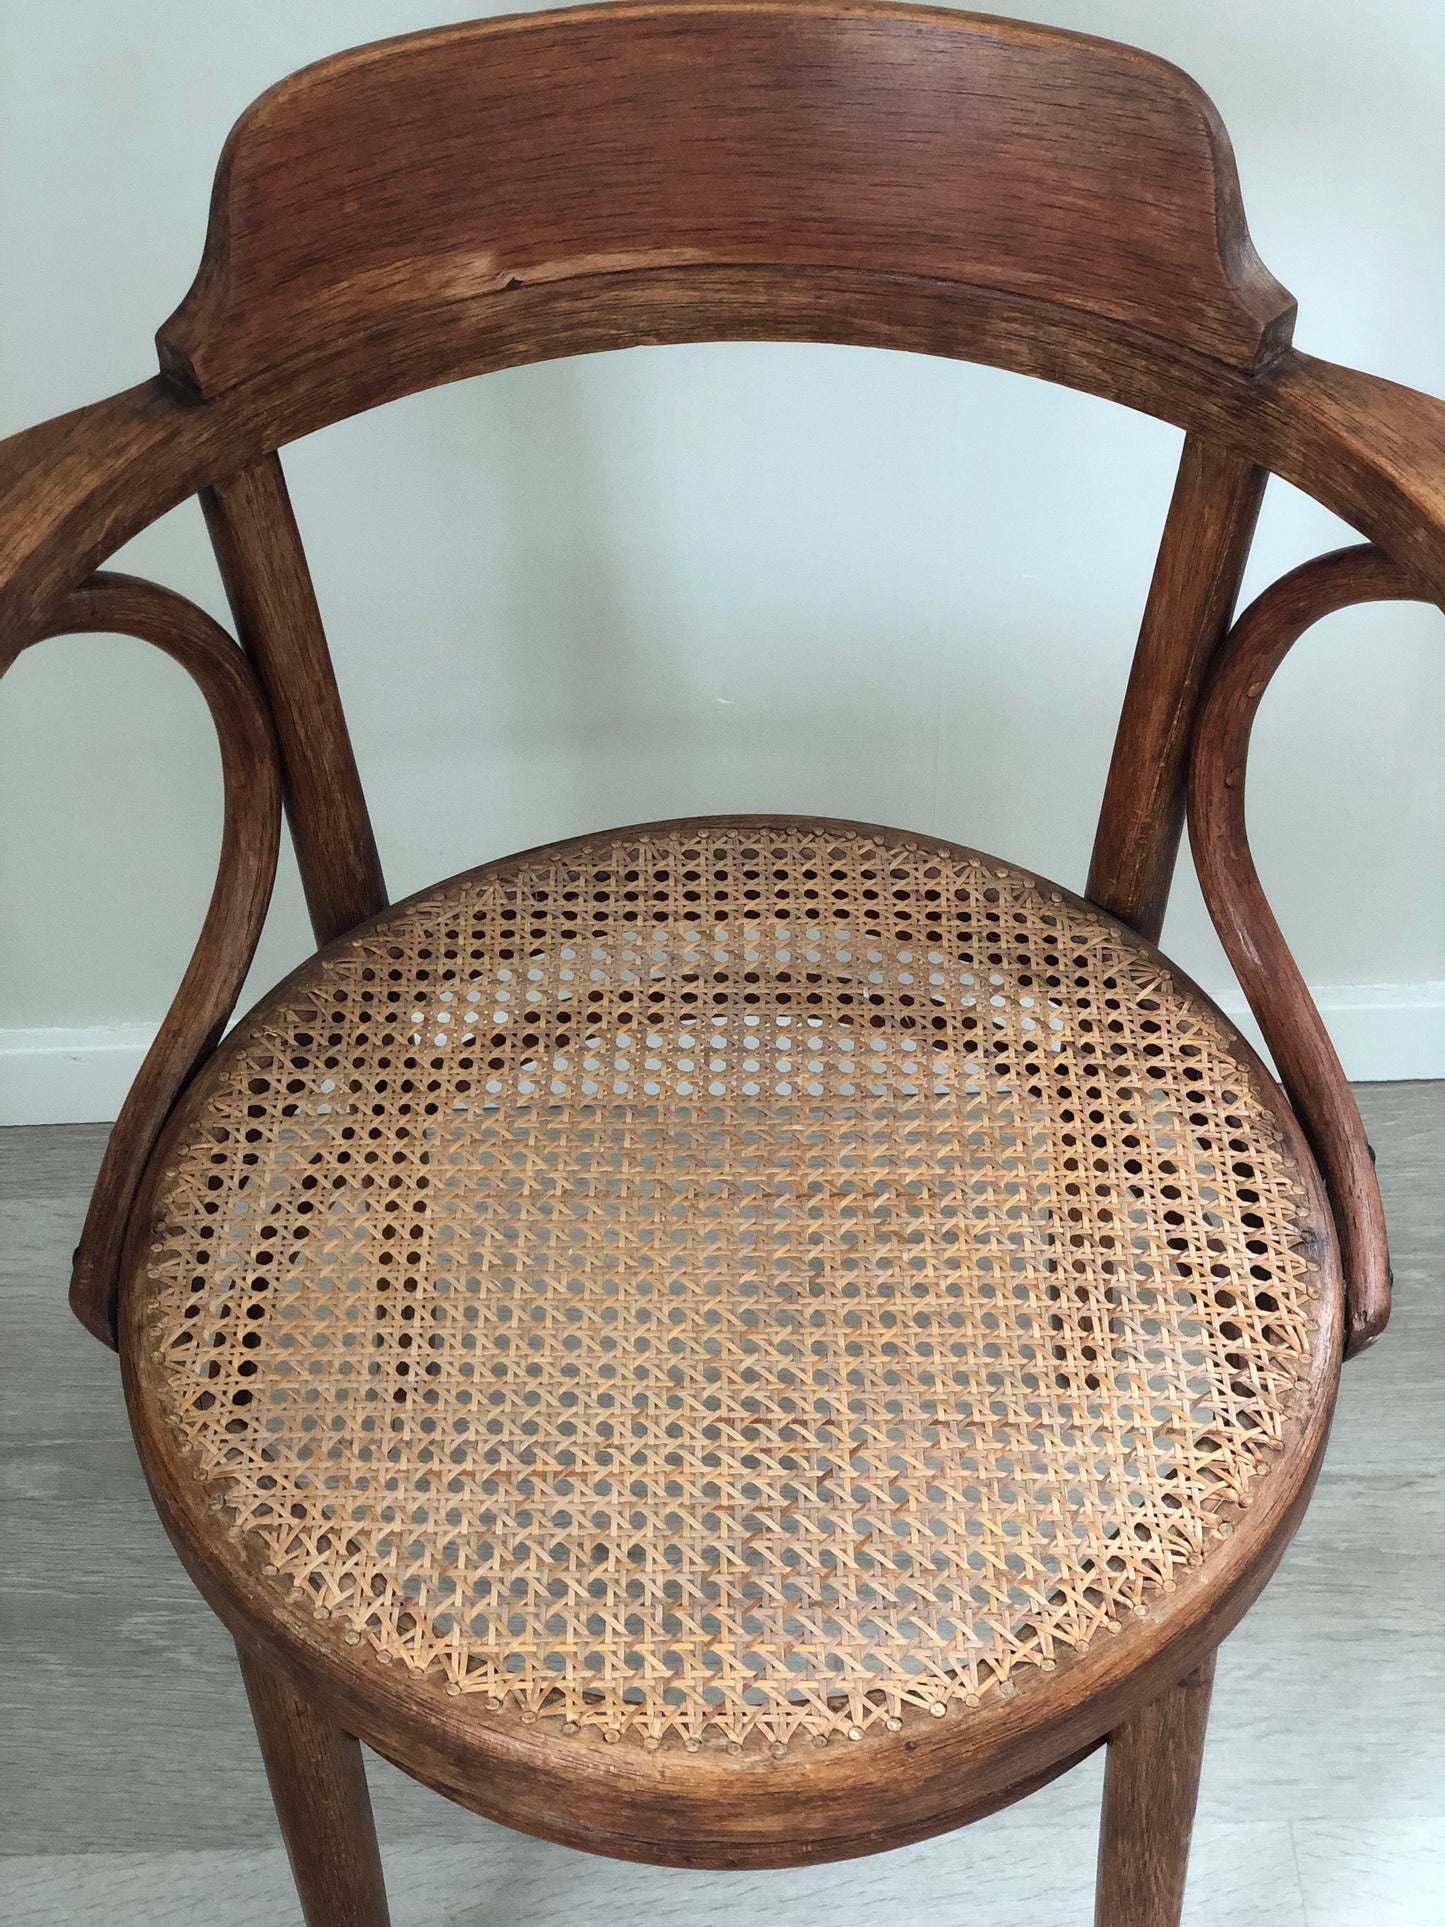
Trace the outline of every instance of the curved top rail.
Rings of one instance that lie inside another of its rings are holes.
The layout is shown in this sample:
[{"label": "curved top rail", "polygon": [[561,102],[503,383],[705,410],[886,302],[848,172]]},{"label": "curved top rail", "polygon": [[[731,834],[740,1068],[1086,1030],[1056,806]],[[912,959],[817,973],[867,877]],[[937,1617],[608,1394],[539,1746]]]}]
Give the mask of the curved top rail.
[{"label": "curved top rail", "polygon": [[1286,349],[1254,377],[1188,356],[1101,322],[1063,330],[1035,303],[958,288],[941,301],[939,284],[896,278],[887,310],[862,311],[860,276],[835,274],[802,305],[766,306],[728,270],[658,270],[644,275],[594,276],[570,305],[532,305],[546,290],[523,289],[485,326],[468,307],[433,338],[419,341],[405,331],[340,344],[335,355],[197,406],[161,376],[0,441],[0,671],[30,639],[51,603],[177,502],[329,423],[440,383],[562,356],[659,341],[822,340],[968,359],[1067,385],[1155,415],[1278,474],[1339,515],[1445,597],[1445,402],[1393,382]]},{"label": "curved top rail", "polygon": [[1295,304],[1260,263],[1247,234],[1230,143],[1210,102],[1189,78],[1160,58],[1089,36],[887,0],[676,0],[660,5],[604,4],[477,22],[367,45],[303,69],[260,97],[233,129],[220,162],[198,280],[157,337],[165,372],[206,398],[328,352],[360,331],[402,321],[421,332],[464,303],[506,304],[515,291],[664,268],[722,266],[903,275],[1018,296],[1124,327],[1231,368],[1254,369],[1289,339]]}]

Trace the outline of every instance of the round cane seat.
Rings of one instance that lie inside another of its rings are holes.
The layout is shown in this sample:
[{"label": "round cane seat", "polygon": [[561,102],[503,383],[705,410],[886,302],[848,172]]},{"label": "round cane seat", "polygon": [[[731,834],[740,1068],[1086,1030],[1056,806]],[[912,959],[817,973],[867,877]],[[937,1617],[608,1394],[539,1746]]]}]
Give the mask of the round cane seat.
[{"label": "round cane seat", "polygon": [[1018,868],[926,838],[834,823],[718,819],[615,832],[504,860],[438,886],[315,956],[234,1030],[190,1090],[158,1160],[126,1287],[130,1382],[192,1508],[209,1512],[269,1615],[388,1677],[427,1684],[476,1718],[654,1751],[772,1753],[917,1728],[1035,1687],[1138,1620],[1158,1619],[1239,1530],[1310,1411],[1336,1278],[1319,1233],[1318,1183],[1263,1074],[1223,1015],[1121,924]]}]

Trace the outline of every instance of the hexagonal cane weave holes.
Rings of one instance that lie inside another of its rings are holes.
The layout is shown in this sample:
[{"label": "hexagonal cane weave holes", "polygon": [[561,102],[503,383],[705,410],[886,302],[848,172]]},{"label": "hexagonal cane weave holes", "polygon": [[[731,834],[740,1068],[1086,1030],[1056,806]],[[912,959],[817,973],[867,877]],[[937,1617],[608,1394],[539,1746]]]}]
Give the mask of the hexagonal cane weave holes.
[{"label": "hexagonal cane weave holes", "polygon": [[200,1081],[159,1189],[154,1241],[142,1274],[145,1337],[179,1443],[286,1605],[341,1621],[353,1643],[493,1705],[657,1744],[821,1739],[1012,1688],[1169,1591],[1248,1504],[1307,1374],[1321,1284],[1305,1248],[1302,1177],[1219,1018],[1120,927],[1027,874],[964,851],[843,826],[715,822],[605,835],[455,879],[338,946],[238,1028]]}]

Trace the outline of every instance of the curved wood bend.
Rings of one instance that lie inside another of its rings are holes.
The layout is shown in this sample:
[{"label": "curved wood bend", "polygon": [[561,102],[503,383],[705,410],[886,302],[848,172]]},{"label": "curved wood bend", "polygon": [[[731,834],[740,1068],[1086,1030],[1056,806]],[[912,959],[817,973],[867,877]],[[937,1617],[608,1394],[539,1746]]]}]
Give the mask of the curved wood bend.
[{"label": "curved wood bend", "polygon": [[388,901],[378,853],[317,602],[279,459],[273,452],[256,465],[218,481],[202,492],[201,501],[240,643],[265,693],[282,763],[283,793],[299,870],[318,947],[383,911]]},{"label": "curved wood bend", "polygon": [[1231,369],[1255,371],[1290,340],[1295,302],[1261,265],[1248,236],[1230,144],[1208,99],[1168,62],[1085,35],[894,1],[665,0],[663,4],[577,7],[474,22],[355,49],[296,73],[263,95],[236,123],[219,165],[205,252],[196,283],[157,337],[163,367],[179,384],[210,399],[400,324],[415,337],[451,313],[506,309],[537,288],[559,296],[607,273],[631,281],[668,267],[774,269],[807,279],[826,268],[923,279],[933,290],[966,287],[1041,300],[1062,318],[1103,317]]},{"label": "curved wood bend", "polygon": [[265,919],[274,878],[281,822],[280,770],[268,711],[241,648],[208,615],[184,598],[156,584],[118,573],[94,575],[54,603],[31,644],[59,635],[92,632],[124,634],[153,644],[186,668],[206,700],[217,734],[223,770],[224,824],[216,880],[201,931],[180,987],[124,1103],[108,1142],[74,1260],[70,1296],[73,1311],[88,1330],[115,1349],[117,1273],[126,1227],[144,1168],[174,1103],[200,1062],[212,1051],[235,1004]]},{"label": "curved wood bend", "polygon": [[1313,1149],[1328,1191],[1339,1234],[1347,1298],[1345,1357],[1356,1355],[1380,1334],[1389,1318],[1391,1279],[1383,1211],[1371,1153],[1358,1109],[1331,1040],[1264,895],[1248,844],[1244,782],[1251,734],[1257,707],[1282,661],[1302,634],[1322,617],[1357,603],[1379,600],[1433,600],[1429,590],[1373,545],[1359,545],[1320,556],[1276,581],[1239,617],[1217,665],[1202,711],[1192,759],[1189,811],[1191,845],[1210,915],[1279,1070],[1280,1078]]}]

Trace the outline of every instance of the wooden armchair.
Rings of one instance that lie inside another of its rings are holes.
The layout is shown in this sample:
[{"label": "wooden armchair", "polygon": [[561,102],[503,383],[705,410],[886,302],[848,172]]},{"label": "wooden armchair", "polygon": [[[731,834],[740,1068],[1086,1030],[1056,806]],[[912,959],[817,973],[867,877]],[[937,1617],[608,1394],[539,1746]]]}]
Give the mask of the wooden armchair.
[{"label": "wooden armchair", "polygon": [[[1249,244],[1227,138],[1200,91],[1161,60],[1078,35],[906,5],[692,0],[496,19],[357,49],[282,81],[243,116],[222,155],[200,275],[159,336],[160,374],[0,448],[0,668],[41,638],[79,629],[141,636],[180,660],[205,692],[222,746],[227,813],[215,894],[185,980],[113,1131],[75,1261],[74,1310],[120,1357],[140,1458],[179,1556],[235,1638],[308,1922],[376,1926],[387,1914],[358,1741],[477,1812],[593,1851],[688,1866],[775,1866],[868,1853],[962,1824],[1032,1791],[1108,1741],[1098,1920],[1110,1927],[1177,1923],[1215,1648],[1264,1585],[1302,1515],[1323,1450],[1340,1363],[1384,1328],[1390,1281],[1378,1192],[1354,1099],[1254,877],[1244,827],[1244,764],[1253,709],[1288,646],[1323,613],[1371,597],[1437,598],[1445,581],[1445,406],[1291,349],[1293,306]],[[390,907],[277,450],[330,422],[430,385],[550,357],[712,338],[847,342],[974,360],[1087,390],[1178,424],[1187,438],[1129,683],[1083,898],[999,860],[900,829],[783,817],[690,819],[593,833],[487,865]],[[1280,1070],[1276,1081],[1223,1014],[1156,950],[1187,795],[1205,897]],[[198,492],[234,614],[235,639],[170,589],[97,570],[128,537]],[[1286,576],[1228,627],[1268,473],[1303,487],[1368,539]],[[320,948],[221,1040],[267,909],[284,801]]]}]

